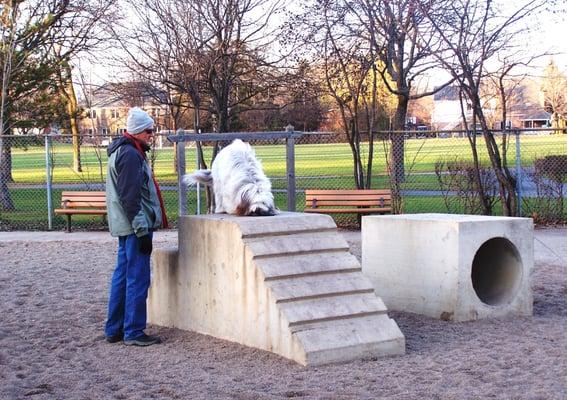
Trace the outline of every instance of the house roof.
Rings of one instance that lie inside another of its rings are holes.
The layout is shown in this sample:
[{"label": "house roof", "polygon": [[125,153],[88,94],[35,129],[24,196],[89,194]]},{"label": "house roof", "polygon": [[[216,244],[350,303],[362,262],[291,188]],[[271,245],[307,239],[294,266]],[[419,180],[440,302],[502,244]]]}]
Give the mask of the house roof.
[{"label": "house roof", "polygon": [[87,107],[107,108],[110,107],[129,107],[134,105],[155,104],[162,104],[166,103],[167,96],[166,92],[148,83],[140,82],[125,82],[123,83],[106,83],[100,86],[90,88],[88,94],[90,105],[85,100],[81,101],[81,105]]},{"label": "house roof", "polygon": [[434,94],[434,101],[458,101],[459,99],[459,87],[450,85],[443,88]]},{"label": "house roof", "polygon": [[519,119],[522,121],[532,120],[535,121],[547,121],[551,119],[551,113],[549,113],[543,110],[532,110],[526,112],[521,115]]}]

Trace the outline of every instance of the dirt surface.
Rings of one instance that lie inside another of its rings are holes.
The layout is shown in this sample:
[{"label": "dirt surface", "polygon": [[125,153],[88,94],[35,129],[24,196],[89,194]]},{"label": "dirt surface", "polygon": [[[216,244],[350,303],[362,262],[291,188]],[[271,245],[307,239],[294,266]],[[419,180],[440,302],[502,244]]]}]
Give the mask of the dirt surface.
[{"label": "dirt surface", "polygon": [[[534,300],[534,316],[530,318],[505,318],[463,323],[446,322],[408,313],[390,313],[406,336],[407,347],[405,356],[365,360],[330,366],[306,368],[270,353],[191,332],[152,326],[147,332],[163,336],[164,344],[143,348],[105,343],[102,335],[107,303],[107,291],[116,253],[116,243],[107,235],[0,233],[0,399],[279,399],[294,398],[317,399],[372,399],[381,398],[404,399],[567,399],[567,229],[536,231],[535,254],[536,266],[533,278]],[[360,257],[360,232],[343,232],[354,254]],[[177,242],[174,232],[157,236],[155,248]]]}]

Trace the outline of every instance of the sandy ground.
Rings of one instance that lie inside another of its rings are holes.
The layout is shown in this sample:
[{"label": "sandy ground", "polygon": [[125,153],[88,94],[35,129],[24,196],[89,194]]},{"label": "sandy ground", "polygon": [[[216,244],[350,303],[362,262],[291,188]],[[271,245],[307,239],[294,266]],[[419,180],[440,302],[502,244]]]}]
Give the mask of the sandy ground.
[{"label": "sandy ground", "polygon": [[[277,399],[294,398],[317,399],[488,399],[567,399],[567,229],[536,230],[535,253],[536,265],[533,282],[535,300],[533,317],[494,319],[463,323],[446,322],[407,313],[390,313],[406,336],[407,352],[404,356],[359,361],[337,365],[306,368],[273,354],[191,332],[152,326],[148,331],[164,338],[164,344],[143,348],[105,343],[102,333],[106,310],[108,284],[113,267],[116,243],[105,233],[48,233],[8,232],[0,233],[0,399]],[[360,233],[344,232],[353,253],[360,258]],[[176,243],[176,231],[157,234],[155,247]]]}]

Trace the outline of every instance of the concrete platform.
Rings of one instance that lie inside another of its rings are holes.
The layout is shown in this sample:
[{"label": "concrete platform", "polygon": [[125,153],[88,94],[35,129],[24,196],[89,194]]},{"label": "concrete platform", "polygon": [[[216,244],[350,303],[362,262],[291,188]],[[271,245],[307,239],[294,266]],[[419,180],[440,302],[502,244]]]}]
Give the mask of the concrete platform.
[{"label": "concrete platform", "polygon": [[365,216],[362,221],[362,262],[364,274],[369,278],[389,309],[416,313],[446,320],[462,321],[509,315],[533,315],[533,296],[531,286],[531,276],[533,268],[533,221],[528,218],[518,218],[441,214],[416,214],[409,215]]},{"label": "concrete platform", "polygon": [[148,303],[149,322],[159,325],[191,330],[273,352],[304,365],[317,365],[379,356],[403,354],[405,350],[405,339],[395,322],[389,318],[383,302],[375,294],[371,282],[362,275],[359,261],[348,252],[348,245],[329,216],[294,213],[284,213],[271,217],[239,217],[227,215],[186,216],[179,218],[179,248],[160,249],[155,252],[153,260],[153,276]]}]

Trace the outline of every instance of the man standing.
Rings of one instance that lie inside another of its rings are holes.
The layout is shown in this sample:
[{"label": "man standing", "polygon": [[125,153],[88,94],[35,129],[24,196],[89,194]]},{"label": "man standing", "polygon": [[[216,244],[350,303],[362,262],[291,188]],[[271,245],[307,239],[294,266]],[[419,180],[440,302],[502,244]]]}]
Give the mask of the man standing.
[{"label": "man standing", "polygon": [[154,121],[147,113],[138,107],[134,107],[129,112],[127,119],[127,132],[120,138],[112,142],[108,148],[108,164],[106,192],[109,229],[112,236],[117,237],[119,242],[116,266],[111,280],[107,320],[105,328],[106,339],[110,344],[123,340],[125,345],[147,346],[161,342],[159,337],[145,335],[144,330],[146,326],[146,302],[150,281],[150,257],[152,250],[152,234],[154,230],[167,225],[163,200],[146,157],[154,128]]}]

